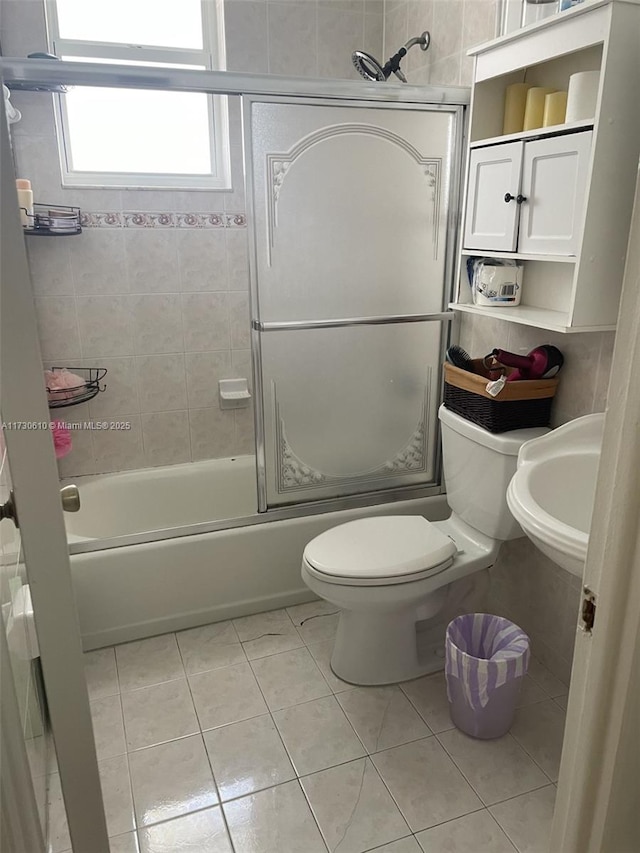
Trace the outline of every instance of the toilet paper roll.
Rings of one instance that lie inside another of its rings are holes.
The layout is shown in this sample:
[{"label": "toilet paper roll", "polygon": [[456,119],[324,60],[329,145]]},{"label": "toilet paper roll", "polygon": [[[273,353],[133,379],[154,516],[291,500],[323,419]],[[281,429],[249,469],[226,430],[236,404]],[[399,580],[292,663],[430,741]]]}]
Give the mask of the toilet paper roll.
[{"label": "toilet paper roll", "polygon": [[557,90],[550,87],[532,87],[527,94],[523,130],[532,130],[543,126],[544,103],[546,95],[553,93]]},{"label": "toilet paper roll", "polygon": [[516,83],[507,87],[505,91],[505,101],[503,125],[503,134],[519,133],[523,130],[526,100],[527,94],[532,84],[522,83]]},{"label": "toilet paper roll", "polygon": [[565,121],[568,93],[564,91],[559,91],[545,96],[544,103],[543,121],[542,126],[545,127],[563,124]]},{"label": "toilet paper roll", "polygon": [[578,72],[570,76],[569,81],[566,115],[566,123],[594,118],[600,78],[600,71]]}]

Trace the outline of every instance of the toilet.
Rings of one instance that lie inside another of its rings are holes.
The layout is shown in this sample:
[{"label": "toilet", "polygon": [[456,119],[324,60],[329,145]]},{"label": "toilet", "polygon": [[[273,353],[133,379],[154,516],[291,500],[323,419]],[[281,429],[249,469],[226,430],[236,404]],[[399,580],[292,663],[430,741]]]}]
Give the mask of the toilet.
[{"label": "toilet", "polygon": [[303,552],[302,580],[319,597],[342,609],[330,665],[336,676],[355,685],[382,685],[412,679],[443,668],[444,631],[450,618],[465,610],[471,592],[495,560],[502,542],[524,536],[506,505],[506,489],[516,469],[518,452],[522,444],[549,431],[545,428],[523,429],[494,435],[441,406],[438,413],[441,424],[444,472],[451,515],[445,521],[429,522],[424,517],[403,515],[367,517],[334,527],[310,541]]}]

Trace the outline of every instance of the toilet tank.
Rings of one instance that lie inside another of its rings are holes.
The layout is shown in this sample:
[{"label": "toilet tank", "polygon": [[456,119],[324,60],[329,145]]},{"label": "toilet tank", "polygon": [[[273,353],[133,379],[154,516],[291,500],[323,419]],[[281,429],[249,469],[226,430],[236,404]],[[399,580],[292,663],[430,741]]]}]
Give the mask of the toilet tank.
[{"label": "toilet tank", "polygon": [[439,410],[442,438],[444,474],[448,503],[453,512],[473,528],[492,538],[505,541],[523,536],[522,530],[509,511],[506,500],[507,487],[516,470],[518,452],[523,443],[549,432],[549,428],[529,428],[494,434],[448,410],[442,405]]}]

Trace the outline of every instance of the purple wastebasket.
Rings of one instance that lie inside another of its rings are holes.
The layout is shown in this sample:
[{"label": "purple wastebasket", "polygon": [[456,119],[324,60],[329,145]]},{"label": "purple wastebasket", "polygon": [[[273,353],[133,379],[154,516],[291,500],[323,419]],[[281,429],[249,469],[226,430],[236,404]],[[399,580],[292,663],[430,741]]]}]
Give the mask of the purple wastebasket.
[{"label": "purple wastebasket", "polygon": [[497,738],[507,733],[512,725],[523,678],[527,671],[530,653],[530,640],[520,627],[506,619],[488,614],[468,614],[457,617],[449,623],[446,633],[446,679],[451,719],[458,728],[470,736],[483,739]]}]

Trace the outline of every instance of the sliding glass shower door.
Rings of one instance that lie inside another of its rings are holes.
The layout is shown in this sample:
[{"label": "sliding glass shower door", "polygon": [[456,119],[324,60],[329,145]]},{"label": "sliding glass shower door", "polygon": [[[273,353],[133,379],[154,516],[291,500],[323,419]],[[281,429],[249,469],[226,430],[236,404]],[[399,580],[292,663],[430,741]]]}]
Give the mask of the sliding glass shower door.
[{"label": "sliding glass shower door", "polygon": [[444,312],[449,272],[448,232],[452,166],[457,146],[459,108],[391,104],[361,105],[339,102],[246,99],[244,108],[245,152],[253,243],[251,252],[253,340],[257,384],[258,454],[262,509],[436,481],[436,416],[440,385],[440,366],[449,316]]}]

